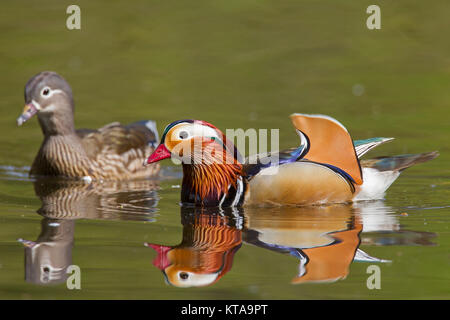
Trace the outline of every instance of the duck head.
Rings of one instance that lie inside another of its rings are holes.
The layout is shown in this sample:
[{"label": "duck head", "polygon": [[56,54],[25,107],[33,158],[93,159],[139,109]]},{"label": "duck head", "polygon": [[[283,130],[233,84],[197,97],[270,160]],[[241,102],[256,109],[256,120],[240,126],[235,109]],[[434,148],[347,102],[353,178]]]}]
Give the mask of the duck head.
[{"label": "duck head", "polygon": [[[182,203],[193,203],[200,206],[216,206],[225,201],[229,194],[233,194],[234,198],[229,201],[233,202],[237,195],[238,183],[242,184],[242,170],[241,157],[234,144],[217,128],[208,122],[197,120],[180,120],[172,123],[165,128],[160,144],[147,160],[147,164],[153,163],[171,157],[174,161],[183,164]],[[241,189],[238,199],[242,195]]]},{"label": "duck head", "polygon": [[184,164],[202,165],[215,164],[231,164],[236,163],[240,155],[235,147],[218,128],[207,122],[199,120],[180,120],[171,123],[166,127],[162,136],[160,145],[158,147],[147,160],[147,164],[153,163],[171,157],[177,159]]},{"label": "duck head", "polygon": [[63,133],[66,131],[74,131],[73,114],[74,106],[71,88],[67,81],[55,72],[45,71],[34,76],[25,84],[25,106],[23,112],[17,119],[17,125],[20,126],[25,122],[35,115],[37,115],[44,134]]}]

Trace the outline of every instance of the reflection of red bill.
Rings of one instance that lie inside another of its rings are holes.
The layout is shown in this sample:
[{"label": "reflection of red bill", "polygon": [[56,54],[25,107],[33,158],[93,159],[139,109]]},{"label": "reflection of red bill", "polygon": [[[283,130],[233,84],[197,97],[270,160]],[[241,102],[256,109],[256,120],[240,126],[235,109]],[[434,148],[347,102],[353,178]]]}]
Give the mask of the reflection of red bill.
[{"label": "reflection of red bill", "polygon": [[161,143],[148,158],[147,161],[143,164],[150,164],[170,157],[171,155],[170,151],[167,149],[163,143]]},{"label": "reflection of red bill", "polygon": [[153,249],[157,252],[157,256],[156,257],[153,261],[152,263],[158,268],[163,271],[171,264],[167,256],[168,250],[169,252],[172,248],[168,246],[158,245],[149,243],[145,243],[144,245]]},{"label": "reflection of red bill", "polygon": [[37,107],[35,104],[36,103],[31,102],[31,103],[25,105],[23,112],[17,119],[17,125],[20,126],[25,122],[28,120],[37,113],[39,109]]}]

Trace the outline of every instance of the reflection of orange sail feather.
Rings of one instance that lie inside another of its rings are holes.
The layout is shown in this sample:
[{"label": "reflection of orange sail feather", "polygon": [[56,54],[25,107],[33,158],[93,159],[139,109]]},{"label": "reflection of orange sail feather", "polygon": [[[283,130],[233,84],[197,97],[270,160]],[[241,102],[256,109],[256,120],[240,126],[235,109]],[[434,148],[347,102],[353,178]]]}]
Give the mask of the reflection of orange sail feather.
[{"label": "reflection of orange sail feather", "polygon": [[362,230],[362,222],[352,206],[346,205],[335,205],[331,206],[317,206],[276,209],[276,208],[267,211],[246,209],[246,225],[247,231],[244,236],[244,240],[258,246],[283,253],[287,253],[298,258],[300,263],[298,273],[291,283],[326,282],[332,282],[346,277],[349,271],[349,267],[354,258],[360,242],[359,234]]},{"label": "reflection of orange sail feather", "polygon": [[335,244],[301,250],[308,257],[308,261],[305,267],[307,271],[303,275],[296,277],[292,280],[292,283],[319,282],[325,282],[334,281],[345,278],[348,274],[350,265],[353,259],[360,242],[359,234],[362,230],[362,223],[355,221],[353,228],[349,230],[331,233],[327,234],[337,240]]}]

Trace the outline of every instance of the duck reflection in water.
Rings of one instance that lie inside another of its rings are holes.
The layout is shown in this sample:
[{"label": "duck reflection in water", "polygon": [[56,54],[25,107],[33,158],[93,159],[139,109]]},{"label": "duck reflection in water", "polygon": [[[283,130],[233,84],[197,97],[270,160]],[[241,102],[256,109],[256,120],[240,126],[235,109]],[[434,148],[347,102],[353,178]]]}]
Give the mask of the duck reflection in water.
[{"label": "duck reflection in water", "polygon": [[393,244],[402,245],[431,245],[430,239],[436,235],[432,233],[400,230],[398,218],[393,209],[385,205],[383,201],[364,201],[351,204],[341,204],[322,206],[275,208],[263,210],[259,209],[245,210],[244,242],[277,252],[291,255],[299,260],[298,272],[291,282],[293,284],[334,282],[347,277],[351,262],[387,263],[391,261],[372,257],[359,248],[362,239],[368,238],[363,233],[369,233],[372,242],[364,241],[364,244],[372,244],[391,235],[400,233],[407,235],[407,239],[400,237],[394,238]]},{"label": "duck reflection in water", "polygon": [[97,219],[140,220],[153,221],[154,214],[157,210],[158,198],[156,191],[159,187],[158,180],[113,181],[85,183],[81,181],[65,180],[54,178],[47,178],[34,181],[34,187],[36,195],[40,198],[42,205],[38,213],[46,217],[63,219]]},{"label": "duck reflection in water", "polygon": [[67,269],[72,263],[72,251],[74,236],[74,220],[65,220],[44,218],[41,222],[41,232],[36,241],[31,241],[19,239],[25,246],[25,281],[38,284],[55,284],[65,282],[67,278]]},{"label": "duck reflection in water", "polygon": [[[291,283],[320,282],[330,282],[346,278],[352,261],[382,263],[387,261],[371,257],[358,248],[361,243],[367,246],[378,245],[433,245],[430,239],[436,235],[432,233],[402,230],[399,223],[399,215],[382,201],[366,202],[347,205],[266,208],[220,209],[181,208],[181,221],[184,229],[180,245],[170,246],[148,243],[147,246],[156,250],[157,256],[152,263],[162,271],[168,283],[180,287],[207,286],[215,283],[231,270],[234,257],[243,242],[283,254],[288,254],[298,260],[299,267]],[[25,247],[25,280],[37,284],[55,284],[64,282],[67,278],[67,269],[72,263],[72,249],[74,245],[75,219],[103,219],[153,221],[158,201],[156,190],[158,186],[157,181],[148,180],[128,182],[87,183],[62,180],[44,180],[34,182],[35,192],[43,204],[37,212],[44,217],[41,222],[41,232],[36,241],[18,239]]]},{"label": "duck reflection in water", "polygon": [[74,243],[75,220],[80,219],[126,220],[153,221],[158,199],[156,192],[158,185],[157,181],[149,180],[94,183],[89,184],[78,181],[63,180],[54,178],[49,179],[45,178],[34,182],[35,193],[43,203],[37,212],[44,217],[41,221],[41,233],[35,241],[17,239],[25,246],[25,281],[42,285],[64,283],[68,277],[67,269],[72,263],[72,250]]},{"label": "duck reflection in water", "polygon": [[181,207],[181,220],[183,227],[182,242],[175,246],[169,246],[150,243],[145,243],[146,246],[155,250],[157,255],[152,264],[162,271],[167,282],[172,285],[179,287],[190,287],[207,286],[216,282],[226,274],[231,269],[234,256],[241,246],[242,242],[242,217],[236,209],[218,210],[209,209],[191,208]]},{"label": "duck reflection in water", "polygon": [[[181,219],[183,227],[183,238],[179,245],[171,246],[148,243],[144,244],[157,252],[152,264],[162,271],[167,283],[179,287],[207,286],[215,283],[230,271],[235,254],[243,242],[283,254],[287,254],[298,259],[298,269],[291,281],[292,284],[333,282],[347,278],[351,262],[387,263],[389,260],[379,259],[371,256],[360,249],[362,235],[366,229],[371,237],[384,239],[388,234],[397,234],[400,228],[397,216],[390,207],[384,205],[384,201],[373,201],[354,204],[345,204],[321,206],[262,208],[249,207],[228,212],[218,209],[181,208]],[[435,234],[403,230],[408,234],[408,240],[393,238],[400,245],[430,244],[428,240]]]},{"label": "duck reflection in water", "polygon": [[[360,217],[355,213],[350,205],[331,205],[325,206],[286,208],[275,208],[268,210],[246,210],[246,223],[245,242],[274,251],[291,255],[299,260],[298,274],[291,280],[294,284],[310,282],[333,282],[346,277],[350,266],[357,252],[360,241],[360,234],[363,228]],[[379,261],[373,257],[373,261]]]}]

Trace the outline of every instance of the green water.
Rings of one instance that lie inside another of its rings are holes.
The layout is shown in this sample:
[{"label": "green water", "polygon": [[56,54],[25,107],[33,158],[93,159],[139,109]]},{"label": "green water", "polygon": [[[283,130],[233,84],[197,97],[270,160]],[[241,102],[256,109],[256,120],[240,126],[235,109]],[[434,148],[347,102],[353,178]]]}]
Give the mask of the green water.
[{"label": "green water", "polygon": [[[449,230],[450,196],[449,142],[450,128],[450,42],[446,31],[450,28],[448,1],[377,1],[382,13],[382,30],[368,30],[365,24],[368,1],[267,1],[243,0],[182,2],[178,1],[78,1],[82,14],[81,30],[68,31],[65,26],[67,1],[13,1],[1,3],[0,17],[0,299],[284,299],[403,298],[450,299],[450,234]],[[156,120],[161,131],[165,125],[177,119],[194,118],[208,121],[221,128],[280,128],[281,149],[299,144],[287,116],[293,112],[329,114],[342,122],[356,140],[376,136],[397,138],[366,157],[440,150],[439,158],[405,171],[390,189],[385,200],[354,205],[320,208],[251,209],[234,212],[195,212],[179,208],[180,169],[165,161],[164,179],[121,184],[89,185],[51,180],[33,181],[26,174],[43,138],[35,118],[18,129],[14,123],[23,106],[23,86],[30,76],[44,70],[55,70],[72,84],[76,105],[76,126],[96,128],[113,121]],[[178,264],[194,273],[204,266],[208,243],[221,254],[209,260],[223,263],[202,272],[216,278],[213,284],[196,288],[181,288],[166,284],[163,273],[153,263],[157,254],[143,243],[160,244],[175,250],[195,251],[196,257]],[[48,269],[49,260],[62,268],[76,264],[81,270],[81,290],[67,290],[64,272]],[[381,289],[367,289],[368,266],[377,264],[381,273]],[[215,248],[213,242],[225,232],[234,239],[227,248]],[[356,250],[387,262],[351,261]],[[302,276],[300,251],[310,259]],[[345,248],[332,241],[342,235]],[[32,240],[27,248],[16,239]],[[333,282],[325,281],[329,275],[341,278]],[[195,235],[209,233],[200,243]],[[314,275],[320,282],[305,281]]]}]

